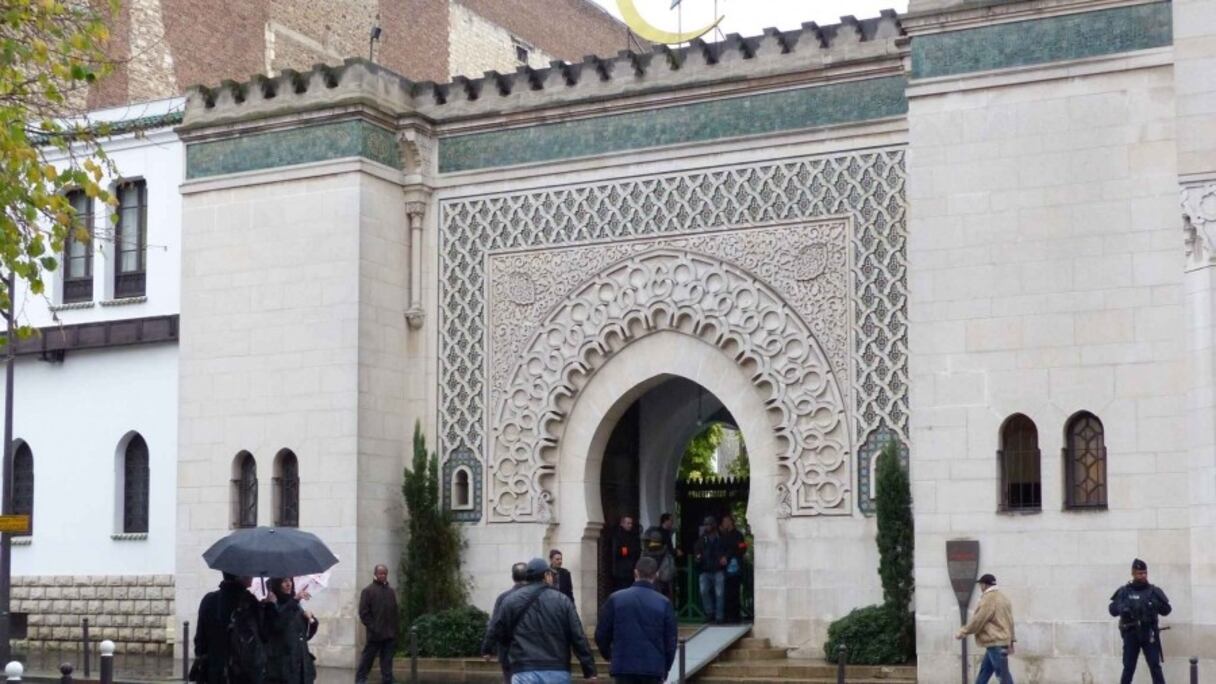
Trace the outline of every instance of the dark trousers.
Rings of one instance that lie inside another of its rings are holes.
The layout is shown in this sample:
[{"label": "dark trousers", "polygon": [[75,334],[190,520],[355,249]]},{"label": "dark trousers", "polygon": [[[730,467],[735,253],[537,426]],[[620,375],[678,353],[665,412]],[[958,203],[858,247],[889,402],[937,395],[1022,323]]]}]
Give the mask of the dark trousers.
[{"label": "dark trousers", "polygon": [[393,684],[392,663],[395,648],[395,639],[373,640],[369,639],[362,650],[356,674],[356,684],[365,684],[370,673],[373,662],[378,656],[380,663],[381,677],[383,684]]},{"label": "dark trousers", "polygon": [[1137,633],[1137,629],[1123,632],[1123,670],[1120,684],[1132,684],[1139,656],[1142,651],[1148,664],[1152,684],[1165,684],[1161,663],[1162,658],[1160,641],[1151,633]]},{"label": "dark trousers", "polygon": [[661,678],[626,675],[624,676],[614,676],[613,678],[614,684],[662,684],[663,679]]},{"label": "dark trousers", "polygon": [[741,599],[742,577],[737,574],[732,576],[728,574],[725,579],[724,620],[729,623],[736,623],[741,622],[741,609],[740,607]]}]

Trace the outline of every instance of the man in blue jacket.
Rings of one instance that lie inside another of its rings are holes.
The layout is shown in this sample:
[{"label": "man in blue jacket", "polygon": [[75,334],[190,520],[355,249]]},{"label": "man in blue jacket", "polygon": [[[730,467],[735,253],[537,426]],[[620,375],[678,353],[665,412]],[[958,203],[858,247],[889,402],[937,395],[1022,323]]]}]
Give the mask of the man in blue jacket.
[{"label": "man in blue jacket", "polygon": [[664,681],[676,657],[677,641],[677,626],[675,612],[671,602],[656,589],[654,584],[658,568],[656,561],[650,557],[641,557],[634,569],[635,581],[631,587],[613,593],[601,609],[595,636],[595,640],[603,656],[610,661],[610,672],[616,684],[659,684]]}]

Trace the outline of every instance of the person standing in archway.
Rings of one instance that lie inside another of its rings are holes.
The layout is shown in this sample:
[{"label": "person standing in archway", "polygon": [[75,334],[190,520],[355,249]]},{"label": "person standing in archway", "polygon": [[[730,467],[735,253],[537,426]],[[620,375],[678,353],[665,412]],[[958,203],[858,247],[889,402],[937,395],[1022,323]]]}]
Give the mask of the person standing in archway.
[{"label": "person standing in archway", "polygon": [[613,531],[611,538],[612,561],[611,565],[612,587],[612,592],[631,587],[634,581],[634,568],[641,554],[641,542],[632,517],[627,515],[621,517],[618,525]]},{"label": "person standing in archway", "polygon": [[699,583],[703,609],[705,613],[707,623],[721,623],[725,616],[725,569],[728,563],[727,555],[722,545],[718,524],[714,516],[707,516],[704,520],[701,529],[701,534],[694,549],[695,557],[700,574]]},{"label": "person standing in archway", "polygon": [[733,517],[728,514],[722,517],[719,532],[720,542],[728,560],[723,572],[725,576],[724,622],[737,623],[741,621],[740,607],[745,558],[747,543],[743,534],[735,526]]}]

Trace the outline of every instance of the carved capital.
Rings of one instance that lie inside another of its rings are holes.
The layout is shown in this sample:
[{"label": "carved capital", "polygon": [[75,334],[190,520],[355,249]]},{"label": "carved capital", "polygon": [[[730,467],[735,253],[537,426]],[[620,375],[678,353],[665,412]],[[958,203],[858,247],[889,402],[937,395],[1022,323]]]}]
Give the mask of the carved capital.
[{"label": "carved capital", "polygon": [[419,307],[413,307],[403,312],[408,326],[411,330],[418,330],[423,327],[425,320],[425,311]]},{"label": "carved capital", "polygon": [[1216,263],[1216,181],[1183,186],[1181,197],[1188,265],[1192,267],[1210,265]]},{"label": "carved capital", "polygon": [[397,136],[398,144],[402,162],[402,167],[406,175],[427,178],[432,177],[435,160],[436,142],[429,132],[420,128],[411,126],[400,131]]},{"label": "carved capital", "polygon": [[404,206],[407,217],[412,221],[416,220],[420,222],[425,216],[428,204],[428,202],[416,200],[407,199]]}]

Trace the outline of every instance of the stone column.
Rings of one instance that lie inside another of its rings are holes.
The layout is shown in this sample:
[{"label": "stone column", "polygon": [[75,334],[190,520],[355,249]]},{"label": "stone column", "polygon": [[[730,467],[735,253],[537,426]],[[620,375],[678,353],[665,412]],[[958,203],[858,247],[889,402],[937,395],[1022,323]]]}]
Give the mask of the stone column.
[{"label": "stone column", "polygon": [[409,288],[407,300],[409,304],[405,316],[410,329],[415,330],[421,329],[425,320],[425,312],[422,301],[422,264],[423,240],[423,222],[426,216],[426,210],[429,203],[429,191],[418,188],[406,189],[405,211],[407,218],[409,234],[408,239]]}]

